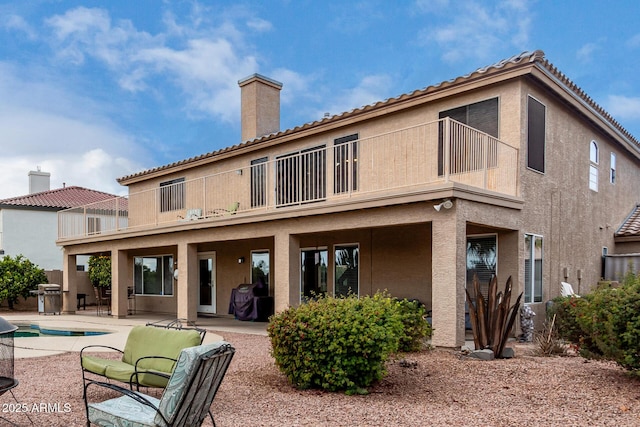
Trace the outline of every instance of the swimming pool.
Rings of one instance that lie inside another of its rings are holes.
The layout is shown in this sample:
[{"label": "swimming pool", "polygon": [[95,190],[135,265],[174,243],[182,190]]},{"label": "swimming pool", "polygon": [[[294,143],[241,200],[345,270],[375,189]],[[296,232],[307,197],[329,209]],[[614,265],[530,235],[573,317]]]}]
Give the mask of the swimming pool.
[{"label": "swimming pool", "polygon": [[17,324],[18,328],[14,333],[14,337],[18,338],[21,337],[37,337],[42,336],[53,337],[57,336],[61,337],[80,336],[91,336],[108,334],[112,332],[107,331],[85,330],[68,330],[48,328],[35,324],[23,325]]}]

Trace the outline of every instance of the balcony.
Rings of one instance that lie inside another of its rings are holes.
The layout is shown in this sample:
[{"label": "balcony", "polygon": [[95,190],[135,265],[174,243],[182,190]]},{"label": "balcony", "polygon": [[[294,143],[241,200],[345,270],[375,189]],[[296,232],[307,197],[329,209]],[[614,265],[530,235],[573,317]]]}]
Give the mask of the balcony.
[{"label": "balcony", "polygon": [[319,204],[327,206],[413,194],[427,188],[450,183],[464,184],[483,191],[509,196],[518,196],[518,150],[496,138],[445,117],[440,120],[355,140],[346,140],[328,147],[320,146],[262,160],[254,160],[250,165],[186,181],[174,181],[155,189],[58,212],[58,236],[60,240],[89,237],[93,235],[171,226],[198,220],[221,221],[248,215],[255,216],[295,209],[308,209]]}]

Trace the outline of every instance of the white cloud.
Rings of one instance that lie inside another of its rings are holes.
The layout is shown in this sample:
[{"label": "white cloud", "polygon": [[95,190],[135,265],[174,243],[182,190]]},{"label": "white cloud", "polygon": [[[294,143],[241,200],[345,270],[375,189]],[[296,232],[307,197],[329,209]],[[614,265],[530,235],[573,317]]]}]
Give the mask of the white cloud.
[{"label": "white cloud", "polygon": [[591,62],[595,53],[599,50],[599,46],[595,43],[585,43],[576,53],[576,58],[580,61],[584,63]]},{"label": "white cloud", "polygon": [[332,115],[343,113],[382,100],[391,85],[391,78],[386,75],[370,75],[361,79],[358,85],[350,89],[341,92],[336,95],[333,103],[326,106],[324,110],[317,112],[317,119],[321,119],[324,113],[328,112]]},{"label": "white cloud", "polygon": [[627,40],[627,45],[632,48],[636,48],[640,47],[640,33],[636,34]]},{"label": "white cloud", "polygon": [[37,33],[21,16],[13,14],[8,14],[0,17],[0,27],[2,27],[9,31],[18,31],[24,34],[29,39],[34,41],[37,37]]},{"label": "white cloud", "polygon": [[443,16],[451,21],[446,24],[423,28],[418,36],[419,41],[426,45],[433,43],[437,44],[444,52],[441,57],[447,62],[454,63],[471,57],[481,59],[495,58],[495,51],[507,43],[520,49],[528,48],[531,20],[527,2],[519,0],[511,0],[488,6],[472,1],[456,3],[456,7],[451,6],[447,8],[449,13]]},{"label": "white cloud", "polygon": [[116,182],[116,178],[143,169],[144,165],[128,159],[145,159],[149,157],[136,141],[111,122],[99,104],[87,98],[77,95],[57,82],[49,80],[44,69],[43,73],[28,72],[0,62],[0,74],[4,75],[0,83],[0,125],[3,154],[0,158],[0,199],[23,195],[28,193],[28,172],[40,166],[43,171],[51,173],[51,188],[59,188],[64,183],[115,193],[122,193],[124,189]]},{"label": "white cloud", "polygon": [[614,118],[619,119],[640,120],[640,97],[630,97],[618,95],[609,95],[607,102],[607,107],[606,109]]},{"label": "white cloud", "polygon": [[272,26],[271,22],[268,21],[260,18],[256,18],[254,17],[247,21],[247,26],[252,29],[258,32],[266,32],[272,30]]},{"label": "white cloud", "polygon": [[[75,64],[81,64],[88,55],[105,63],[115,74],[115,80],[123,90],[132,92],[153,91],[152,79],[166,80],[182,92],[180,99],[187,114],[193,116],[217,117],[225,121],[236,121],[239,116],[239,101],[237,80],[258,71],[257,58],[251,54],[242,53],[245,49],[241,35],[231,21],[226,21],[215,27],[198,30],[204,23],[203,10],[194,7],[190,16],[193,25],[179,24],[173,14],[166,12],[162,18],[168,32],[153,35],[137,30],[130,21],[122,20],[114,24],[106,10],[80,7],[46,20],[55,34],[56,46],[61,56]],[[256,31],[265,31],[271,25],[266,21],[255,18],[250,21]]]}]

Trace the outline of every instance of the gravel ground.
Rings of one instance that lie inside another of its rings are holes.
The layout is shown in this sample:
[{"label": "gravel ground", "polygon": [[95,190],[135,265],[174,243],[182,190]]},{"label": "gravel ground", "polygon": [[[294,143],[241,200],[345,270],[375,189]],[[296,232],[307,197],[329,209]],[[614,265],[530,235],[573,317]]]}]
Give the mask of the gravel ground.
[{"label": "gravel ground", "polygon": [[[516,345],[516,358],[486,362],[469,359],[454,351],[437,350],[405,355],[405,364],[396,359],[388,363],[389,374],[365,396],[349,396],[312,390],[300,391],[290,386],[274,365],[269,352],[269,339],[264,336],[218,332],[236,347],[236,354],[212,406],[217,426],[477,426],[640,426],[640,381],[630,377],[613,364],[586,360],[579,357],[534,357],[532,345]],[[0,400],[0,416],[20,426],[82,426],[86,423],[82,395],[82,383],[78,352],[43,358],[15,360],[15,374],[21,384],[10,393],[4,394]],[[93,394],[99,400],[109,396]],[[0,426],[7,422],[0,420]]]}]

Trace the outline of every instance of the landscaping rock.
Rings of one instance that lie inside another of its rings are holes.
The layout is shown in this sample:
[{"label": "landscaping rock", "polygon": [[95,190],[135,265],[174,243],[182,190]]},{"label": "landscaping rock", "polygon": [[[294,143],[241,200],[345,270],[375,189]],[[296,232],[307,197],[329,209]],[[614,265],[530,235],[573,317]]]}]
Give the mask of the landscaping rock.
[{"label": "landscaping rock", "polygon": [[481,350],[476,350],[470,353],[468,357],[475,358],[481,360],[494,360],[495,356],[493,351],[489,349],[485,349]]},{"label": "landscaping rock", "polygon": [[515,356],[515,349],[511,347],[505,347],[502,352],[501,357],[502,358],[508,359],[516,357]]}]

